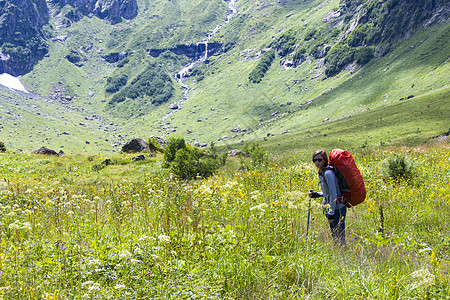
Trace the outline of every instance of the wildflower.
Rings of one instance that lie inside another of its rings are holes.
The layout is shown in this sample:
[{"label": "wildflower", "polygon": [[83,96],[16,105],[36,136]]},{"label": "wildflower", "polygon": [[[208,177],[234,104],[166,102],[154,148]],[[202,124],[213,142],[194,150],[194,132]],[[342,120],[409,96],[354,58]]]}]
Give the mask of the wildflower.
[{"label": "wildflower", "polygon": [[90,285],[94,283],[93,281],[87,281],[83,283],[82,284],[83,288],[85,285]]},{"label": "wildflower", "polygon": [[130,261],[130,263],[134,264],[133,265],[138,263],[142,263],[142,261],[137,259],[133,259],[133,257]]},{"label": "wildflower", "polygon": [[89,261],[88,260],[87,265],[92,266],[101,264],[100,263],[100,261],[98,259],[94,259]]},{"label": "wildflower", "polygon": [[435,275],[430,272],[426,269],[421,269],[412,273],[411,276],[417,280],[411,286],[415,289],[422,287],[427,287],[433,284],[434,284],[435,279]]},{"label": "wildflower", "polygon": [[123,284],[116,284],[114,287],[114,289],[123,289],[127,287]]},{"label": "wildflower", "polygon": [[88,288],[89,292],[98,291],[100,290],[100,284],[98,283],[93,283],[89,288],[89,290]]},{"label": "wildflower", "polygon": [[159,240],[165,243],[170,243],[170,237],[165,235],[161,235],[157,238],[159,238]]},{"label": "wildflower", "polygon": [[30,231],[31,231],[32,227],[31,228],[31,223],[27,222],[26,222],[22,224],[22,229],[24,229]]},{"label": "wildflower", "polygon": [[125,250],[123,252],[122,250],[119,254],[119,257],[122,258],[128,258],[132,257],[132,255],[129,251]]},{"label": "wildflower", "polygon": [[20,226],[16,223],[12,223],[7,227],[11,230],[16,230],[20,229]]},{"label": "wildflower", "polygon": [[250,211],[254,211],[256,210],[262,212],[266,211],[265,210],[264,207],[265,209],[268,205],[266,203],[262,203],[260,204],[255,206],[251,208],[250,207]]}]

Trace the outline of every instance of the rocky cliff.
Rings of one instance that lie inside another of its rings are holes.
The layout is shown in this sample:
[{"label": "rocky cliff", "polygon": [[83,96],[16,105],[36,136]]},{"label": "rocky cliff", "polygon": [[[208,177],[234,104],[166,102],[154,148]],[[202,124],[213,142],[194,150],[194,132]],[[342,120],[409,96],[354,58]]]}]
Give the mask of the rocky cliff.
[{"label": "rocky cliff", "polygon": [[49,12],[48,3],[53,6],[62,8],[66,5],[70,5],[74,8],[65,16],[75,22],[83,16],[90,16],[94,15],[100,18],[109,20],[112,23],[120,22],[122,18],[129,19],[137,15],[137,4],[136,0],[57,0],[50,1],[42,0],[0,0],[0,73],[8,73],[15,76],[23,75],[31,70],[36,63],[46,55],[48,51],[47,38],[52,36],[51,27],[47,25],[47,30],[44,29],[49,22]]},{"label": "rocky cliff", "polygon": [[136,0],[53,0],[52,3],[62,8],[66,5],[70,5],[75,9],[65,16],[73,21],[77,21],[83,16],[95,15],[99,18],[108,20],[113,24],[121,21],[123,19],[131,19],[136,16],[138,7]]},{"label": "rocky cliff", "polygon": [[4,0],[0,2],[0,73],[8,73],[15,76],[23,74],[31,70],[35,63],[47,53],[47,44],[45,41],[46,34],[42,27],[49,22],[49,12],[45,0]]}]

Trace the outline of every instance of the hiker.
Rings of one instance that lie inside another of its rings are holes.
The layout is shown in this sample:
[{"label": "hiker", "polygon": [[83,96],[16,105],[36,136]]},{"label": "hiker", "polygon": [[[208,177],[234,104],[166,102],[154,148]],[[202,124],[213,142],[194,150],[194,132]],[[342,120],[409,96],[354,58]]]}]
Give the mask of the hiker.
[{"label": "hiker", "polygon": [[307,194],[311,198],[325,197],[323,201],[325,215],[328,220],[330,227],[333,240],[335,245],[346,246],[345,235],[345,226],[346,206],[342,203],[339,202],[338,197],[341,193],[337,178],[335,172],[328,164],[328,160],[327,153],[323,150],[317,150],[312,154],[313,162],[319,171],[319,179],[322,191],[323,192],[316,192],[312,190]]}]

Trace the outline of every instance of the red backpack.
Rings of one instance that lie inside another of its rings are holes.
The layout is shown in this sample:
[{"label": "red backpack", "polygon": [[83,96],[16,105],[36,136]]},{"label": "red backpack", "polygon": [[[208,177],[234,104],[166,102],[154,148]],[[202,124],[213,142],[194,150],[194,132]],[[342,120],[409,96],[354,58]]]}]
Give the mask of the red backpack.
[{"label": "red backpack", "polygon": [[363,179],[361,174],[355,163],[354,159],[350,153],[341,149],[333,149],[329,155],[329,165],[333,167],[337,178],[342,192],[342,199],[341,201],[348,207],[356,206],[364,201],[366,197],[366,192]]}]

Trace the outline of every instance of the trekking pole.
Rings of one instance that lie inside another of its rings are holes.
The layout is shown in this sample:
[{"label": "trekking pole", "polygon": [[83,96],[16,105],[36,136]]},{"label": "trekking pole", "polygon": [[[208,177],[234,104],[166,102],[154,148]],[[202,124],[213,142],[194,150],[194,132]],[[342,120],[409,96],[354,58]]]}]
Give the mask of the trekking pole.
[{"label": "trekking pole", "polygon": [[[311,198],[309,198],[308,214],[307,219],[307,227],[306,238],[308,237],[309,227],[310,218],[311,204]],[[313,190],[310,190],[310,192],[313,192]]]}]

